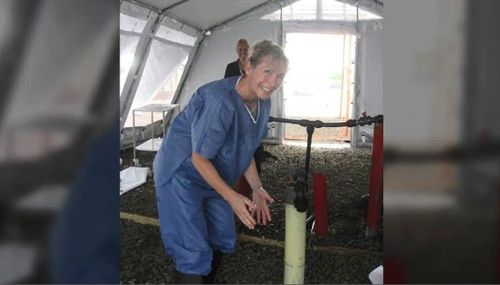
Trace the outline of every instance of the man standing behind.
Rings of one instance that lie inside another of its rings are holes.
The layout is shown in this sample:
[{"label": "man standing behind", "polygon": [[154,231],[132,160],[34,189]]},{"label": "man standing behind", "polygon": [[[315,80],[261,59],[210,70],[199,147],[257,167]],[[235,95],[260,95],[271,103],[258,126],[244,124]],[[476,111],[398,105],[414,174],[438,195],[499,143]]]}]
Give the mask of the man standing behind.
[{"label": "man standing behind", "polygon": [[241,39],[237,41],[236,49],[236,53],[237,51],[238,58],[236,61],[232,62],[227,65],[224,77],[225,78],[242,75],[245,71],[244,70],[246,64],[248,60],[249,52],[249,45],[247,40],[245,39]]},{"label": "man standing behind", "polygon": [[[249,45],[247,40],[242,38],[238,40],[236,47],[236,52],[238,56],[237,60],[228,64],[225,71],[224,78],[243,75],[245,72],[245,66],[248,60],[249,54]],[[251,195],[252,191],[250,186],[243,175],[239,180],[236,188],[237,188],[238,192],[251,200]],[[260,161],[256,162],[259,166],[259,173],[260,171]],[[262,148],[262,144],[258,148]]]}]

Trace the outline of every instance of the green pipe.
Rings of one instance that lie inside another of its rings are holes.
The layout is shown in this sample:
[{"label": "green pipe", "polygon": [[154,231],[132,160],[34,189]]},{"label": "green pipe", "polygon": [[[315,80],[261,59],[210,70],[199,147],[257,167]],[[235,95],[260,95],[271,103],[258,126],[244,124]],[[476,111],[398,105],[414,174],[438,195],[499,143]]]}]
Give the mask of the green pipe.
[{"label": "green pipe", "polygon": [[284,284],[304,284],[305,255],[306,225],[306,212],[299,213],[293,204],[286,203],[285,209],[286,213],[285,228],[285,253]]}]

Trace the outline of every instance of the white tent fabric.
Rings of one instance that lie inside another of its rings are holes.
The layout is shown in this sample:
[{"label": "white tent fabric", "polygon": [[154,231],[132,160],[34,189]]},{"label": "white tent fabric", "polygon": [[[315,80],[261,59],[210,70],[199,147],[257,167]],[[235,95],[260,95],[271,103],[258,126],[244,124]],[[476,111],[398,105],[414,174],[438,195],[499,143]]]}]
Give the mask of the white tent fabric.
[{"label": "white tent fabric", "polygon": [[[185,62],[197,38],[197,31],[181,24],[170,18],[164,17],[156,28],[154,26],[158,13],[143,8],[124,1],[121,11],[120,34],[121,61],[120,78],[120,96],[129,92],[133,92],[133,101],[128,109],[128,113],[124,115],[124,123],[134,109],[148,104],[161,87],[168,81],[173,72]],[[137,62],[141,60],[146,61],[142,66]],[[153,36],[150,29],[157,29]],[[126,85],[126,80],[132,80],[131,84]],[[135,80],[139,81],[134,88],[133,85]],[[136,74],[131,79],[129,73]],[[122,90],[125,88],[132,88],[132,90]],[[171,103],[169,97],[167,102],[160,103]]]},{"label": "white tent fabric", "polygon": [[[168,79],[168,77],[174,69],[186,59],[190,50],[185,47],[171,45],[155,40],[153,40],[148,58],[143,72],[142,77],[135,95],[134,102],[132,103],[131,110],[135,108],[140,107],[148,103],[149,100]],[[169,102],[161,102],[164,103],[171,103]]]},{"label": "white tent fabric", "polygon": [[152,20],[156,15],[156,14],[147,9],[126,2],[122,2],[120,9],[120,95],[121,97],[125,81],[132,65],[136,59],[135,56],[137,47],[142,34],[148,22]]},{"label": "white tent fabric", "polygon": [[147,20],[145,19],[138,18],[121,13],[120,16],[120,28],[121,30],[133,32],[138,33],[142,33],[147,24]]},{"label": "white tent fabric", "polygon": [[[222,0],[191,0],[187,1],[177,0],[140,0],[142,1],[133,1],[138,4],[143,3],[151,8],[159,11],[175,5],[168,12],[170,17],[180,20],[184,23],[200,30],[207,30],[226,21],[231,20],[239,16],[242,19],[249,20],[253,16],[258,15],[259,18],[270,13],[272,13],[279,9],[281,1],[285,8],[298,0]],[[361,15],[360,19],[364,19],[368,12],[381,17],[382,15],[382,1],[378,0],[324,0],[320,1],[316,0],[306,0],[301,4],[297,4],[310,10],[316,17],[316,11],[312,11],[310,7],[314,6],[318,3],[322,6],[326,19],[332,20],[333,18],[341,20],[333,14],[338,14],[338,7],[344,3],[351,6],[343,6],[343,9],[351,10],[350,17],[352,20],[352,7],[359,6]],[[255,7],[266,8],[271,9],[267,11],[259,10],[257,14],[247,13]]]},{"label": "white tent fabric", "polygon": [[120,56],[120,96],[122,93],[123,87],[128,73],[134,60],[134,56],[139,40],[139,36],[122,34],[120,36],[120,54],[124,56]]},{"label": "white tent fabric", "polygon": [[184,45],[187,45],[191,47],[194,46],[194,45],[196,41],[196,37],[191,36],[187,34],[176,30],[167,26],[161,25],[156,33],[156,37],[157,36],[164,39]]},{"label": "white tent fabric", "polygon": [[[188,1],[184,1],[181,5],[178,5],[168,12],[171,17],[175,19],[182,19],[183,22],[199,30],[206,30],[228,19],[232,18],[241,14],[256,6],[271,1],[267,0],[212,0],[208,1],[204,0],[192,0]],[[143,0],[143,2],[162,10],[182,1]]]}]

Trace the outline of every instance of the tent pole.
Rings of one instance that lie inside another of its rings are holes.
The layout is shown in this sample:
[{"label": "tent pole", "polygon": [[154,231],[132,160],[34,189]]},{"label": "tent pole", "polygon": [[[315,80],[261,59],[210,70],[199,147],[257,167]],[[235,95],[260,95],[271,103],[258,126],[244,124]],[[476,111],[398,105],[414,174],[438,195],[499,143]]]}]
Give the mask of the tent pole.
[{"label": "tent pole", "polygon": [[170,6],[167,7],[162,10],[158,8],[148,4],[141,2],[143,1],[135,0],[122,0],[138,6],[140,6],[149,10],[157,13],[160,15],[168,16],[169,17],[176,20],[178,22],[183,25],[188,26],[194,29],[199,31],[201,29],[189,23],[187,23],[181,20],[170,15],[167,15],[172,9],[181,4],[183,4],[191,0],[183,0],[179,2],[175,3]]},{"label": "tent pole", "polygon": [[[280,47],[284,48],[285,36],[284,29],[283,14],[284,0],[280,0],[280,23],[278,39],[278,43]],[[278,144],[282,145],[284,143],[285,131],[286,126],[283,124],[278,124],[277,127],[277,136]],[[284,93],[283,88],[280,88],[278,95],[279,95],[278,106],[278,116],[283,117],[284,99]]]},{"label": "tent pole", "polygon": [[[363,50],[365,47],[365,42],[364,37],[361,37],[360,25],[359,20],[359,7],[357,7],[357,16],[355,28],[356,28],[356,32],[355,63],[355,72],[354,76],[355,80],[354,85],[354,92],[352,102],[353,102],[352,115],[353,119],[361,116],[360,104],[362,88],[363,88],[361,81],[362,73],[361,69],[363,61],[362,55],[364,56]],[[360,128],[356,128],[351,131],[351,141],[350,143],[351,147],[356,148],[359,146],[360,135]]]},{"label": "tent pole", "polygon": [[284,40],[284,31],[283,14],[283,0],[280,0],[280,25],[278,38],[279,46],[283,48]]},{"label": "tent pole", "polygon": [[[185,84],[191,72],[193,64],[199,56],[199,51],[201,47],[202,42],[206,39],[206,35],[203,31],[198,38],[189,56],[188,61],[182,75],[178,86],[171,101],[172,104],[176,104],[179,99]],[[165,119],[163,118],[165,123],[164,127],[165,134],[168,127],[169,127],[173,112],[168,112]]]},{"label": "tent pole", "polygon": [[[120,130],[123,129],[126,120],[136,93],[146,62],[147,57],[151,48],[152,40],[149,36],[145,38],[140,38],[134,57],[135,59],[129,72],[120,97]],[[144,34],[155,34],[165,16],[163,15],[158,15],[154,21],[150,21],[144,30],[149,31]]]}]

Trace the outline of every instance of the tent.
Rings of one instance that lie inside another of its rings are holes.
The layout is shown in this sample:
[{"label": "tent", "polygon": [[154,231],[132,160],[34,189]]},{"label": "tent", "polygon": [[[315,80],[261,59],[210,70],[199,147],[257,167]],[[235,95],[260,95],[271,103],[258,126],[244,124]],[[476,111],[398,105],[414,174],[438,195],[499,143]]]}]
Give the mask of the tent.
[{"label": "tent", "polygon": [[[164,95],[171,92],[170,97],[160,97],[164,102],[179,104],[180,111],[195,89],[202,84],[220,78],[226,64],[234,59],[234,43],[241,36],[247,37],[251,43],[266,38],[282,45],[288,29],[297,31],[307,29],[332,33],[348,32],[359,38],[357,62],[358,74],[357,87],[361,95],[354,106],[371,114],[381,113],[381,46],[380,19],[362,20],[363,10],[381,16],[382,5],[380,1],[351,1],[339,2],[331,0],[285,1],[214,0],[164,1],[41,0],[35,1],[4,0],[0,2],[0,49],[2,53],[0,95],[0,179],[3,183],[0,210],[8,219],[23,214],[13,205],[32,194],[53,193],[45,189],[68,188],[66,201],[62,214],[71,222],[62,225],[61,235],[68,243],[60,257],[74,249],[87,250],[78,244],[82,239],[91,243],[110,231],[117,236],[117,225],[106,219],[113,219],[119,208],[116,196],[119,185],[118,153],[114,151],[114,137],[105,136],[102,144],[101,134],[116,134],[113,128],[119,112],[123,146],[131,136],[126,123],[132,109],[151,102],[162,87]],[[70,225],[96,226],[97,222],[105,225],[96,230],[87,230],[76,239],[64,232],[75,233]],[[102,213],[102,217],[74,214],[92,208],[95,215]],[[45,238],[49,227],[41,228],[36,237]],[[162,130],[154,123],[150,128],[156,137]],[[49,222],[60,212],[50,211],[45,219]],[[279,131],[275,129],[269,138],[279,140]],[[278,103],[272,115],[281,116]],[[64,258],[60,258],[61,273],[65,271]],[[137,135],[149,133],[147,128],[140,128]],[[78,276],[78,282],[91,283],[82,276]],[[29,220],[39,218],[40,214],[28,216]],[[340,3],[342,8],[331,7],[332,3]],[[101,266],[104,272],[112,272]],[[2,223],[6,228],[11,223]],[[277,94],[277,104],[281,95]]]},{"label": "tent", "polygon": [[[144,0],[123,0],[120,9],[120,107],[121,147],[126,148],[136,141],[140,142],[161,135],[171,119],[184,107],[195,90],[205,83],[222,78],[225,66],[235,58],[234,45],[239,38],[247,38],[251,45],[260,40],[267,39],[286,47],[287,33],[295,32],[348,35],[355,39],[355,61],[352,76],[353,87],[345,103],[344,119],[357,118],[364,112],[369,115],[382,114],[382,13],[383,3],[376,0],[353,1],[317,0],[258,0],[248,1],[218,0],[204,1],[198,0],[166,1]],[[132,111],[145,105],[155,103],[180,105],[165,116],[165,124],[160,124],[163,115],[144,112],[142,125],[136,123],[140,114],[132,115]],[[273,96],[271,117],[283,117],[284,90]],[[283,128],[279,124],[270,126],[266,140],[275,143],[283,142]],[[371,127],[356,128],[346,140],[356,147],[361,141],[360,133],[371,133]],[[299,81],[308,79],[299,77]],[[309,56],[304,52],[303,57]]]}]

